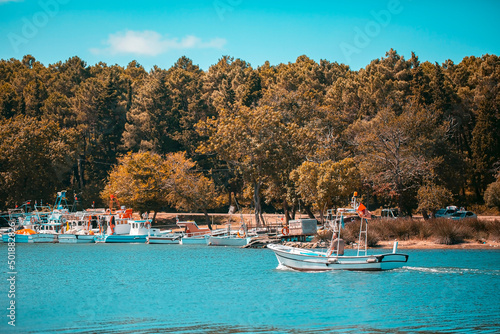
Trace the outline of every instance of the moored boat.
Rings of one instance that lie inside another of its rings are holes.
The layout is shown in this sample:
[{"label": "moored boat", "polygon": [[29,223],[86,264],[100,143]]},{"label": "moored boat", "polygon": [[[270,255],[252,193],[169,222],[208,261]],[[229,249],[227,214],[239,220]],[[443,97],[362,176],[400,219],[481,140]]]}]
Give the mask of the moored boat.
[{"label": "moored boat", "polygon": [[[128,220],[127,222],[130,226],[130,233],[125,235],[109,234],[105,236],[105,243],[147,243],[147,236],[161,236],[159,229],[151,229],[151,220]],[[111,227],[111,232],[113,230]]]},{"label": "moored boat", "polygon": [[64,233],[58,236],[59,242],[64,243],[93,243],[95,238],[94,236],[95,234],[92,228],[92,224],[97,224],[97,217],[86,211],[82,211],[78,212],[69,214],[66,218],[66,229],[62,228]]},{"label": "moored boat", "polygon": [[196,236],[188,237],[184,236],[179,240],[180,245],[206,245],[206,238],[208,238],[210,236],[205,234],[200,236]]},{"label": "moored boat", "polygon": [[77,240],[76,235],[72,234],[60,234],[58,237],[58,242],[61,243],[67,243],[72,244],[77,243]]},{"label": "moored boat", "polygon": [[148,236],[147,239],[147,243],[150,244],[179,244],[182,237],[181,235],[171,234],[164,234],[166,235],[156,236]]},{"label": "moored boat", "polygon": [[147,235],[106,235],[105,237],[105,241],[103,242],[110,243],[146,243],[147,239]]},{"label": "moored boat", "polygon": [[180,245],[206,245],[206,238],[210,235],[212,231],[207,228],[200,228],[195,221],[179,221],[177,218],[177,226],[184,228],[182,239],[180,241]]},{"label": "moored boat", "polygon": [[20,229],[22,230],[15,231],[11,231],[2,235],[2,241],[5,243],[11,242],[20,243],[34,243],[33,236],[36,235],[36,232],[30,229]]},{"label": "moored boat", "polygon": [[243,223],[240,229],[236,232],[232,232],[230,223],[227,226],[227,230],[225,234],[220,235],[212,235],[206,238],[206,244],[210,246],[225,246],[242,247],[248,245],[254,237],[249,236],[247,231],[246,224]]},{"label": "moored boat", "polygon": [[77,243],[94,243],[95,241],[95,236],[91,230],[89,234],[77,233],[79,232],[75,233],[75,236],[77,240]]},{"label": "moored boat", "polygon": [[230,246],[239,247],[246,246],[252,239],[252,237],[241,237],[226,235],[224,236],[211,236],[206,239],[206,241],[207,245],[212,246]]}]

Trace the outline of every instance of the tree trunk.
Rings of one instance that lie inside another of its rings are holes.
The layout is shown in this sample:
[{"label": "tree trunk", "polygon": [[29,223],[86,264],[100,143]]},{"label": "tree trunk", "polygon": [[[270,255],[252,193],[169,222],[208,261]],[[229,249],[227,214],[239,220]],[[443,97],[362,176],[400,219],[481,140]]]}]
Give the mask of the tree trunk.
[{"label": "tree trunk", "polygon": [[[429,215],[427,214],[427,210],[422,210],[421,212],[423,216],[424,220],[428,220],[429,219]],[[431,212],[432,217],[435,218],[434,213],[435,212]]]},{"label": "tree trunk", "polygon": [[283,206],[285,218],[286,225],[291,220],[290,217],[290,209],[286,200],[283,200]]},{"label": "tree trunk", "polygon": [[265,220],[262,212],[260,212],[260,216],[259,214],[262,223],[264,227],[265,225],[266,227],[266,222]]},{"label": "tree trunk", "polygon": [[304,205],[304,209],[308,215],[308,217],[312,219],[316,219],[314,215],[311,210],[310,206],[308,205]]},{"label": "tree trunk", "polygon": [[80,156],[78,159],[78,177],[79,181],[80,189],[83,189],[84,185],[84,162],[85,156],[80,155]]},{"label": "tree trunk", "polygon": [[254,201],[255,213],[256,227],[261,227],[260,216],[261,212],[260,197],[259,190],[260,192],[260,186],[261,186],[259,182],[254,182]]},{"label": "tree trunk", "polygon": [[323,207],[320,211],[320,223],[323,224],[324,224],[324,217],[325,213],[327,210],[327,203],[325,203]]},{"label": "tree trunk", "polygon": [[291,219],[294,220],[295,220],[296,216],[297,209],[296,205],[293,205],[291,215]]},{"label": "tree trunk", "polygon": [[152,224],[151,222],[152,225],[155,224],[156,220],[157,211],[155,210],[154,209],[153,219],[152,220]]},{"label": "tree trunk", "polygon": [[204,208],[203,211],[205,218],[206,224],[207,224],[209,229],[212,230],[212,227],[209,215],[208,216],[208,212],[206,208]]}]

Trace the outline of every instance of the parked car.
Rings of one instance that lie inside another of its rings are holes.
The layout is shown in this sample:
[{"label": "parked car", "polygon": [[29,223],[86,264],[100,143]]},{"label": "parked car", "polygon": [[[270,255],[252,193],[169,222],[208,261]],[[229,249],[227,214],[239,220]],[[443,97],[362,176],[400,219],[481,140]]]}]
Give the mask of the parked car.
[{"label": "parked car", "polygon": [[450,219],[457,220],[471,218],[477,218],[477,215],[474,213],[470,211],[458,211],[456,212],[447,218]]},{"label": "parked car", "polygon": [[440,209],[436,212],[435,217],[438,218],[448,218],[452,215],[458,211],[459,210],[455,207],[448,207],[445,209]]}]

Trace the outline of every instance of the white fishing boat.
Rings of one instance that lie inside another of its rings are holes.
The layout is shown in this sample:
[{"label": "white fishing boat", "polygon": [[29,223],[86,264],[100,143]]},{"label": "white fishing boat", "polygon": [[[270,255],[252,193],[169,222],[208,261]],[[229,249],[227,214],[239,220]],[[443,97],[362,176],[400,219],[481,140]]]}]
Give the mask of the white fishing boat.
[{"label": "white fishing boat", "polygon": [[223,235],[226,231],[226,229],[219,229],[213,231],[207,228],[200,228],[196,222],[191,220],[187,221],[181,221],[177,220],[177,226],[185,228],[184,229],[181,240],[178,242],[182,245],[207,245],[207,239],[212,235],[216,236],[217,235]]},{"label": "white fishing boat", "polygon": [[80,232],[76,232],[75,235],[77,239],[77,243],[94,243],[95,241],[95,236],[93,231],[78,231]]},{"label": "white fishing boat", "polygon": [[244,223],[238,232],[231,232],[231,225],[227,225],[227,232],[222,235],[211,235],[206,238],[206,244],[210,246],[227,246],[240,247],[245,246],[250,243],[253,237],[248,235],[248,232]]},{"label": "white fishing boat", "polygon": [[147,236],[147,243],[150,244],[180,244],[180,240],[182,239],[182,235],[178,234],[166,233],[168,234],[163,234],[159,236]]},{"label": "white fishing boat", "polygon": [[40,224],[38,228],[37,234],[33,235],[33,239],[35,243],[53,243],[58,242],[58,237],[61,233],[63,229],[62,224],[58,222],[53,221],[49,221],[49,222],[44,224]]},{"label": "white fishing boat", "polygon": [[33,238],[36,234],[36,232],[30,229],[20,229],[22,230],[12,231],[12,230],[3,234],[2,237],[2,241],[5,243],[13,242],[18,243],[32,243],[34,242]]},{"label": "white fishing boat", "polygon": [[[37,234],[32,236],[35,243],[54,243],[59,242],[58,237],[60,234],[64,233],[64,227],[66,223],[66,217],[68,216],[69,212],[68,206],[66,200],[66,191],[58,191],[54,207],[50,212],[45,212],[51,208],[41,206],[37,208],[41,210],[36,212],[35,221],[37,224]],[[63,240],[64,243],[67,240]]]},{"label": "white fishing boat", "polygon": [[183,236],[180,240],[180,245],[206,245],[206,238],[210,237],[208,236],[210,235],[202,234],[204,235],[197,236],[193,236],[189,237]]},{"label": "white fishing boat", "polygon": [[[310,250],[276,244],[271,244],[266,246],[274,252],[280,265],[294,270],[303,271],[320,271],[343,270],[366,271],[373,271],[388,270],[402,267],[408,260],[408,255],[397,253],[397,242],[395,242],[392,253],[367,255],[367,246],[368,212],[362,204],[358,205],[355,192],[352,203],[352,208],[337,209],[337,215],[334,215],[333,211],[329,209],[327,221],[333,233],[329,248],[324,251],[320,251]],[[344,223],[344,216],[356,214],[361,218],[360,230],[357,251],[357,255],[344,255],[344,243],[341,237],[341,233]],[[360,248],[362,244],[365,248]]]},{"label": "white fishing boat", "polygon": [[240,247],[245,246],[251,242],[252,238],[253,237],[241,237],[225,235],[226,236],[211,236],[206,239],[206,241],[207,245],[212,246],[229,246]]},{"label": "white fishing boat", "polygon": [[34,218],[32,213],[26,213],[27,203],[25,203],[20,208],[10,209],[8,210],[9,216],[8,220],[9,224],[9,227],[5,229],[2,235],[2,241],[5,243],[10,243],[14,242],[19,243],[33,243],[33,235],[36,235]]},{"label": "white fishing boat", "polygon": [[90,231],[86,230],[69,230],[64,232],[64,234],[60,234],[58,235],[58,239],[60,243],[91,243],[95,242],[95,235],[93,231],[91,229]]},{"label": "white fishing boat", "polygon": [[66,229],[63,229],[64,233],[58,236],[59,242],[62,243],[93,243],[95,238],[95,234],[92,228],[92,223],[97,224],[97,217],[86,211],[80,211],[67,215],[66,220]]},{"label": "white fishing boat", "polygon": [[178,221],[178,219],[176,223],[178,227],[184,228],[183,235],[180,241],[180,245],[206,245],[206,237],[210,235],[212,231],[207,228],[200,228],[195,221]]},{"label": "white fishing boat", "polygon": [[130,233],[121,235],[113,234],[113,229],[110,227],[108,227],[107,235],[105,237],[105,243],[146,243],[149,236],[163,236],[159,229],[151,228],[151,220],[128,220],[128,224],[130,224]]},{"label": "white fishing boat", "polygon": [[76,235],[67,233],[69,234],[62,234],[58,235],[58,242],[61,243],[67,243],[72,244],[77,243],[77,239]]}]

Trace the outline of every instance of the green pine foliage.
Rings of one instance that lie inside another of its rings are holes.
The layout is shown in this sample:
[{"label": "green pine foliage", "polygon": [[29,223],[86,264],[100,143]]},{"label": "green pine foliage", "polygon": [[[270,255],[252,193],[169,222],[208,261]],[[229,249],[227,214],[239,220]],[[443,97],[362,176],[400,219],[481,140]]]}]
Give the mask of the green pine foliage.
[{"label": "green pine foliage", "polygon": [[[108,183],[112,169],[130,153],[146,152],[163,155],[185,152],[185,158],[193,162],[192,172],[202,173],[228,201],[220,206],[233,204],[233,194],[242,202],[255,208],[259,217],[264,209],[282,210],[290,220],[300,205],[308,211],[323,211],[326,205],[344,205],[346,192],[357,189],[372,206],[397,205],[402,212],[435,211],[439,206],[456,203],[465,206],[476,204],[496,205],[495,179],[500,162],[500,62],[498,56],[466,57],[458,65],[449,60],[442,64],[421,62],[413,52],[409,60],[391,49],[382,58],[374,60],[357,72],[344,65],[322,59],[319,63],[303,55],[293,63],[274,65],[267,62],[255,68],[242,59],[225,56],[205,72],[185,56],[167,69],[155,68],[148,72],[135,60],[124,67],[102,63],[90,66],[78,57],[45,66],[29,54],[19,59],[0,60],[0,210],[5,209],[28,199],[52,201],[57,190],[65,189],[83,195],[83,206],[104,204],[99,195]],[[307,166],[318,169],[318,177],[315,181],[303,173]],[[179,194],[179,198],[195,198],[191,195]],[[357,176],[348,171],[352,164]]]}]

